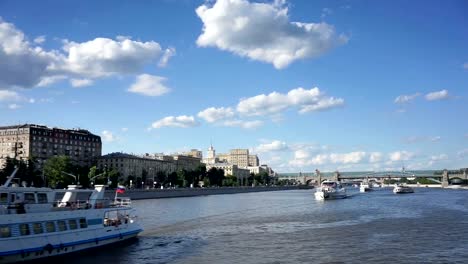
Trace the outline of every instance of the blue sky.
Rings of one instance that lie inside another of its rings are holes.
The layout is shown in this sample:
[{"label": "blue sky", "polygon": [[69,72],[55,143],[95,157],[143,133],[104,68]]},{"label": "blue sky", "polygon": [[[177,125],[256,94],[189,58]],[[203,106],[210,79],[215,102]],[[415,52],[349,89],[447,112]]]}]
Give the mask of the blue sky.
[{"label": "blue sky", "polygon": [[119,151],[132,153],[179,152],[195,148],[206,151],[211,141],[218,153],[234,148],[248,148],[278,172],[312,171],[317,168],[323,171],[392,170],[406,166],[409,170],[468,167],[468,123],[465,119],[468,113],[468,4],[464,1],[267,1],[227,0],[218,1],[82,1],[74,3],[59,1],[0,1],[0,125],[31,123],[68,128],[82,127],[102,136],[104,153]]}]

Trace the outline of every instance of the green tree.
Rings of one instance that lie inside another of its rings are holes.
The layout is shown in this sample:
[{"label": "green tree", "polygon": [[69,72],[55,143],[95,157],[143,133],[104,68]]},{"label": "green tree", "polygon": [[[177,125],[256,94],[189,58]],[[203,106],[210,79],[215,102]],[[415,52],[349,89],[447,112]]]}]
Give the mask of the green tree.
[{"label": "green tree", "polygon": [[169,182],[171,186],[175,186],[177,182],[177,178],[178,176],[176,172],[173,172],[169,174],[168,177],[168,184]]},{"label": "green tree", "polygon": [[166,173],[162,171],[158,171],[156,174],[156,179],[158,183],[159,184],[163,186],[167,181],[167,177]]},{"label": "green tree", "polygon": [[47,178],[47,183],[49,186],[56,187],[66,186],[67,185],[74,182],[74,179],[69,179],[72,177],[67,176],[66,178],[62,172],[67,172],[70,167],[70,158],[66,156],[56,156],[47,160],[44,165],[44,173]]}]

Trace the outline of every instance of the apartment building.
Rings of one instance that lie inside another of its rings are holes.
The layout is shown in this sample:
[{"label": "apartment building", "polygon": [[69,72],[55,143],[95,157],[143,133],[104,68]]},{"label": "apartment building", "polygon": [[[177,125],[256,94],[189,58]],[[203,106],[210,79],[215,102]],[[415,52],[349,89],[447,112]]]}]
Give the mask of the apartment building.
[{"label": "apartment building", "polygon": [[35,159],[39,168],[48,159],[55,156],[64,155],[69,157],[73,163],[83,166],[92,164],[97,158],[101,156],[102,148],[101,138],[84,129],[73,129],[51,128],[46,126],[31,124],[25,124],[21,125],[0,127],[0,169],[4,164],[7,157],[22,160]]}]

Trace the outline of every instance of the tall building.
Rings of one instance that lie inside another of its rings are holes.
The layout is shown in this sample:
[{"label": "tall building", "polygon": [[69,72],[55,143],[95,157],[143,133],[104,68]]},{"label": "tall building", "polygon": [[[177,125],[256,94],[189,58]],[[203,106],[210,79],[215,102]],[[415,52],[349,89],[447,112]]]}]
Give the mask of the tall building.
[{"label": "tall building", "polygon": [[217,159],[215,150],[211,144],[207,152],[207,157],[203,159],[203,163],[208,164],[214,164],[218,162],[218,159]]},{"label": "tall building", "polygon": [[248,167],[249,165],[249,150],[247,149],[231,149],[229,155],[230,153],[230,163],[236,165],[240,167]]},{"label": "tall building", "polygon": [[31,124],[23,124],[25,125],[7,126],[0,127],[0,169],[4,164],[7,157],[22,160],[34,159],[38,162],[36,164],[39,168],[48,159],[55,156],[64,155],[69,157],[74,164],[81,165],[91,165],[97,158],[101,156],[102,148],[101,138],[84,129],[72,129],[50,128],[46,126]]},{"label": "tall building", "polygon": [[195,149],[191,149],[191,150],[185,153],[184,154],[184,155],[192,157],[201,159],[203,158],[202,153],[202,151]]},{"label": "tall building", "polygon": [[256,167],[254,166],[259,166],[259,159],[257,155],[249,155],[248,160],[249,158],[249,166]]}]

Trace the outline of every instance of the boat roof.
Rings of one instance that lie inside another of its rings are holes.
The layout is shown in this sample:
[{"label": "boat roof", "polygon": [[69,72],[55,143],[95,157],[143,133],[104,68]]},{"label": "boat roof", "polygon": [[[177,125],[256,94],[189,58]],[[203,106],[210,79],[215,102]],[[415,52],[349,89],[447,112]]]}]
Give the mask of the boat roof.
[{"label": "boat roof", "polygon": [[56,190],[50,189],[52,188],[40,187],[8,187],[0,186],[0,191],[15,192],[51,192]]}]

